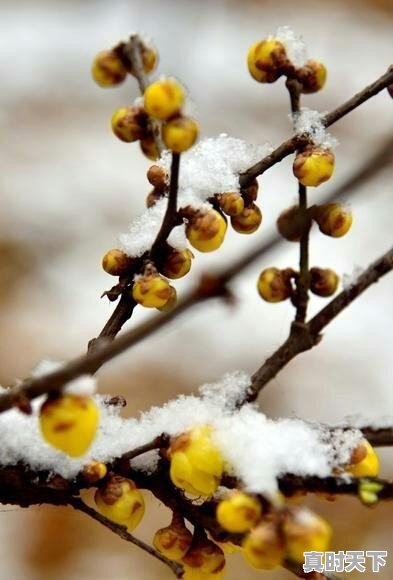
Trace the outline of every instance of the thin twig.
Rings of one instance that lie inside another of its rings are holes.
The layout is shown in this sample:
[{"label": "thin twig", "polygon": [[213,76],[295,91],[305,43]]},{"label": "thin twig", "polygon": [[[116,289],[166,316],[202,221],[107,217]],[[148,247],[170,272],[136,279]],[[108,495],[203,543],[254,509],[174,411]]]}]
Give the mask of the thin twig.
[{"label": "thin twig", "polygon": [[[160,329],[198,303],[209,298],[225,295],[226,284],[232,277],[241,273],[258,255],[255,249],[250,255],[238,260],[229,268],[216,277],[205,277],[197,288],[186,295],[171,312],[155,316],[133,329],[86,355],[72,360],[67,364],[52,372],[41,376],[28,379],[0,395],[0,413],[25,401],[31,400],[48,392],[61,390],[64,384],[83,374],[89,374],[128,348]],[[343,291],[296,333],[296,326],[290,336],[280,348],[266,361],[253,377],[253,382],[248,394],[247,401],[255,400],[262,388],[289,362],[298,354],[313,347],[320,341],[320,331],[349,304],[371,285],[393,268],[393,250],[390,250],[362,273],[351,287]],[[258,251],[264,250],[262,245]]]},{"label": "thin twig", "polygon": [[[143,66],[141,49],[142,41],[138,34],[133,34],[128,41],[123,47],[123,53],[127,59],[131,62],[133,73],[137,80],[141,95],[145,93],[146,89],[150,84],[149,78],[145,72]],[[161,124],[155,119],[149,117],[149,126],[153,135],[157,149],[160,155],[162,154],[165,148],[161,136]]]},{"label": "thin twig", "polygon": [[[343,104],[323,117],[322,121],[326,127],[330,126],[362,104],[383,90],[393,82],[393,66],[390,66],[387,72]],[[296,151],[299,141],[299,136],[294,136],[284,142],[271,153],[244,172],[240,176],[240,184],[242,188],[246,187],[257,177],[262,174],[268,169]]]},{"label": "thin twig", "polygon": [[170,182],[168,200],[166,211],[161,227],[154,242],[150,252],[150,258],[154,261],[156,256],[160,249],[166,241],[173,228],[176,224],[177,218],[177,200],[180,163],[180,153],[172,153],[171,169],[170,174]]},{"label": "thin twig", "polygon": [[345,289],[306,324],[298,327],[294,325],[288,338],[264,363],[252,378],[252,383],[245,401],[254,401],[264,386],[276,376],[278,372],[300,353],[310,349],[321,341],[321,331],[347,306],[361,294],[371,285],[393,269],[393,249],[391,249],[369,266],[356,280],[349,288]]},{"label": "thin twig", "polygon": [[95,510],[86,504],[79,498],[73,498],[75,497],[69,499],[69,504],[76,510],[84,513],[93,519],[97,521],[124,540],[133,544],[168,566],[177,578],[182,578],[184,570],[181,565],[167,558],[151,546],[138,539],[128,532],[126,527],[117,524],[105,517]]},{"label": "thin twig", "polygon": [[381,486],[380,490],[377,495],[379,500],[386,500],[391,501],[393,498],[393,480],[387,480],[379,478],[353,478],[329,476],[324,478],[313,476],[303,477],[291,474],[287,474],[280,477],[278,481],[280,490],[285,496],[290,497],[300,492],[321,493],[325,493],[329,495],[351,495],[358,496],[363,482],[374,483]]},{"label": "thin twig", "polygon": [[[298,192],[299,202],[298,209],[303,225],[300,238],[299,247],[300,254],[299,259],[299,275],[296,281],[296,293],[294,297],[294,301],[296,308],[295,320],[299,323],[304,323],[306,319],[309,294],[310,277],[309,268],[309,233],[311,224],[307,212],[307,188],[299,182],[298,187]],[[300,111],[300,107],[302,86],[296,79],[288,79],[286,84],[290,97],[291,109],[294,128],[296,127],[295,116]]]}]

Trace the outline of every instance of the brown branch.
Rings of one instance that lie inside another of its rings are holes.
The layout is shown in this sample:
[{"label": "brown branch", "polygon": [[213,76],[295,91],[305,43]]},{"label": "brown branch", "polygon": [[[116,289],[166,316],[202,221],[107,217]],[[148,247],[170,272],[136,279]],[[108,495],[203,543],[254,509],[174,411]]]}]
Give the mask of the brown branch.
[{"label": "brown branch", "polygon": [[[373,97],[383,90],[393,82],[393,66],[390,66],[387,72],[343,104],[324,116],[322,119],[323,124],[327,127],[333,124],[369,99]],[[257,177],[262,174],[268,169],[289,155],[295,152],[301,141],[304,140],[304,136],[294,136],[284,142],[271,153],[260,161],[255,164],[240,175],[240,184],[242,188],[246,187]]]},{"label": "brown branch", "polygon": [[[58,369],[42,376],[28,379],[0,395],[0,413],[51,391],[58,391],[68,382],[83,374],[91,374],[99,367],[132,346],[163,327],[201,301],[220,296],[225,296],[227,282],[246,268],[265,250],[265,245],[261,245],[244,258],[240,258],[231,266],[216,277],[204,277],[197,288],[186,295],[171,312],[155,316],[135,328],[94,350],[90,354],[76,358]],[[262,388],[293,358],[298,354],[313,347],[320,341],[320,331],[350,303],[372,284],[393,268],[393,250],[390,250],[381,258],[369,266],[351,287],[343,291],[306,325],[293,324],[290,336],[280,348],[270,357],[254,375],[247,401],[255,400]]]},{"label": "brown branch", "polygon": [[370,444],[376,447],[380,447],[393,446],[393,427],[377,428],[366,426],[360,428],[360,430],[368,441],[370,442]]},{"label": "brown branch", "polygon": [[168,200],[166,211],[161,227],[154,242],[150,252],[150,258],[154,261],[161,248],[165,243],[169,235],[177,222],[177,200],[180,163],[180,153],[172,153],[171,169],[170,176],[170,182]]},{"label": "brown branch", "polygon": [[393,269],[393,249],[390,249],[387,253],[370,265],[349,288],[345,289],[305,325],[293,324],[289,337],[265,362],[253,376],[251,385],[245,402],[254,401],[264,386],[285,366],[298,354],[314,347],[322,338],[320,334],[323,329],[346,307],[371,285]]},{"label": "brown branch", "polygon": [[126,527],[117,524],[105,517],[95,510],[86,504],[79,498],[70,498],[68,503],[76,510],[84,513],[110,530],[124,540],[133,544],[169,567],[173,573],[178,578],[182,578],[184,571],[182,565],[170,560],[164,556],[158,551],[151,546],[140,540],[128,532]]},{"label": "brown branch", "polygon": [[[122,46],[122,51],[124,58],[130,62],[132,66],[133,73],[137,80],[141,95],[143,95],[147,87],[151,84],[149,78],[145,72],[143,66],[141,50],[142,41],[139,35],[135,34],[130,37],[129,41]],[[153,135],[157,149],[160,155],[162,154],[165,148],[161,136],[161,124],[155,119],[149,117],[149,126]]]},{"label": "brown branch", "polygon": [[378,493],[378,500],[393,500],[393,480],[388,480],[377,478],[368,478],[364,479],[337,477],[332,476],[324,478],[313,476],[303,477],[291,474],[287,474],[280,477],[278,482],[280,491],[288,498],[300,492],[321,493],[325,493],[329,495],[351,495],[358,496],[360,487],[365,481],[381,485],[381,489]]}]

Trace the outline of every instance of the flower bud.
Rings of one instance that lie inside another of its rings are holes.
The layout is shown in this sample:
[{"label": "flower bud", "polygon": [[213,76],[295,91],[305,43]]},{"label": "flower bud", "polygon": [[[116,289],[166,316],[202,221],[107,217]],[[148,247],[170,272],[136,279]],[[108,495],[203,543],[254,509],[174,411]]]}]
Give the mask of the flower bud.
[{"label": "flower bud", "polygon": [[346,471],[356,477],[377,477],[379,472],[379,461],[378,457],[370,443],[365,439],[363,439],[354,450],[351,455],[350,464],[346,469]]},{"label": "flower bud", "polygon": [[314,146],[310,146],[296,155],[293,165],[293,173],[302,185],[316,187],[329,179],[332,175],[334,170],[335,158],[333,152],[329,149]]},{"label": "flower bud", "polygon": [[141,305],[147,308],[160,308],[164,307],[172,295],[170,284],[165,278],[156,273],[152,272],[135,278],[132,291],[132,295],[134,300]]},{"label": "flower bud", "polygon": [[250,234],[256,231],[259,227],[262,221],[262,215],[261,211],[258,206],[253,203],[253,204],[245,208],[242,213],[236,216],[231,217],[231,224],[234,230],[239,233],[244,234]]},{"label": "flower bud", "polygon": [[153,188],[147,196],[146,199],[146,204],[147,208],[149,208],[153,206],[157,201],[163,197],[163,192],[162,192],[156,188]]},{"label": "flower bud", "polygon": [[158,308],[159,311],[165,313],[170,312],[176,307],[177,303],[177,293],[176,289],[172,286],[171,285],[169,286],[170,290],[170,295],[167,301],[164,305],[164,306]]},{"label": "flower bud", "polygon": [[148,86],[144,94],[145,111],[151,116],[162,120],[166,120],[172,117],[180,111],[185,99],[185,95],[183,87],[174,79],[165,79],[156,82]]},{"label": "flower bud", "polygon": [[299,210],[299,206],[295,205],[282,212],[277,220],[277,228],[282,237],[291,242],[299,242],[304,229],[310,227],[310,217]]},{"label": "flower bud", "polygon": [[298,78],[302,85],[302,92],[306,94],[314,93],[322,89],[326,82],[327,72],[326,68],[324,64],[315,60],[309,60],[302,68],[298,70]]},{"label": "flower bud", "polygon": [[252,77],[259,82],[266,83],[271,83],[277,80],[281,74],[280,67],[287,59],[284,45],[279,41],[275,39],[267,39],[255,43],[250,47],[247,58],[248,69]]},{"label": "flower bud", "polygon": [[198,136],[198,126],[194,120],[188,117],[180,116],[172,118],[162,126],[162,135],[163,141],[166,147],[175,153],[181,153],[187,150],[193,146]]},{"label": "flower bud", "polygon": [[216,490],[219,485],[224,469],[224,461],[219,450],[214,443],[212,439],[212,427],[205,425],[182,434],[173,440],[168,451],[168,455],[170,459],[170,476],[173,483],[178,487],[194,495],[211,496]]},{"label": "flower bud", "polygon": [[112,474],[102,487],[98,488],[95,494],[95,502],[99,511],[107,518],[120,525],[127,527],[129,531],[133,531],[138,525],[142,519],[145,511],[145,506],[143,497],[133,481],[117,475]]},{"label": "flower bud", "polygon": [[317,206],[313,211],[312,217],[317,223],[321,232],[332,237],[342,237],[348,232],[352,224],[352,216],[349,210],[345,208],[339,203],[332,203],[319,206]]},{"label": "flower bud", "polygon": [[332,533],[329,524],[323,519],[306,508],[297,508],[293,507],[288,510],[283,527],[283,532],[285,537],[288,557],[295,562],[300,563],[304,563],[304,552],[317,551],[325,552],[329,547]]},{"label": "flower bud", "polygon": [[161,268],[161,272],[167,277],[171,279],[178,279],[186,275],[190,271],[193,257],[194,257],[191,251],[187,249],[181,250],[177,250],[173,248],[169,248]]},{"label": "flower bud", "polygon": [[174,515],[170,526],[157,530],[153,539],[153,545],[158,551],[168,558],[175,561],[180,561],[186,554],[190,548],[192,541],[192,535],[185,525],[183,519],[179,516]]},{"label": "flower bud", "polygon": [[213,209],[204,209],[204,208],[195,212],[189,221],[186,227],[186,236],[192,246],[200,252],[209,252],[217,250],[224,241],[227,226],[225,218],[217,211]]},{"label": "flower bud", "polygon": [[378,501],[378,496],[379,492],[384,488],[383,484],[374,481],[362,480],[359,484],[358,491],[358,495],[363,504],[370,506],[375,505]]},{"label": "flower bud", "polygon": [[281,565],[285,557],[285,545],[276,525],[273,522],[267,521],[261,523],[246,536],[243,542],[243,554],[248,564],[257,569],[271,570]]},{"label": "flower bud", "polygon": [[262,511],[260,502],[252,496],[240,491],[235,491],[234,493],[230,493],[227,498],[223,499],[218,505],[216,513],[216,517],[218,522],[222,528],[231,533],[245,533],[255,526],[258,522],[261,516]]},{"label": "flower bud", "polygon": [[310,269],[310,290],[315,294],[322,297],[328,297],[332,295],[336,292],[338,285],[339,281],[339,277],[333,270],[329,269],[324,269],[315,267]]},{"label": "flower bud", "polygon": [[126,69],[122,61],[114,50],[106,50],[99,53],[95,58],[92,65],[92,77],[97,84],[102,87],[109,87],[117,85],[121,83],[125,80],[127,73]]},{"label": "flower bud", "polygon": [[40,409],[39,421],[42,434],[44,438],[50,445],[72,457],[78,457],[84,454],[90,446],[96,434],[99,418],[99,411],[93,399],[87,396],[68,395],[66,394],[47,398]]},{"label": "flower bud", "polygon": [[140,139],[140,146],[143,153],[147,158],[153,161],[157,160],[160,156],[159,150],[158,150],[156,142],[153,135],[149,133]]},{"label": "flower bud", "polygon": [[[158,63],[158,53],[155,47],[150,44],[144,42],[140,42],[141,58],[143,70],[147,75],[154,71]],[[132,65],[130,59],[127,64],[127,71],[135,77],[135,72]]]},{"label": "flower bud", "polygon": [[111,118],[111,127],[114,134],[121,140],[128,143],[140,140],[145,135],[147,128],[147,117],[144,111],[140,108],[133,106],[125,107],[119,109],[114,112]]},{"label": "flower bud", "polygon": [[105,464],[101,462],[97,461],[92,461],[83,467],[83,471],[82,472],[83,478],[88,484],[93,485],[102,479],[107,475],[107,468]]},{"label": "flower bud", "polygon": [[225,556],[223,550],[216,544],[212,541],[206,538],[199,538],[195,541],[194,539],[192,546],[183,559],[185,565],[190,568],[199,570],[202,573],[208,575],[209,579],[223,570],[225,566]]},{"label": "flower bud", "polygon": [[158,165],[152,165],[147,172],[147,178],[150,183],[157,189],[161,191],[168,187],[168,175],[165,169]]},{"label": "flower bud", "polygon": [[220,207],[225,214],[229,216],[238,216],[242,214],[244,210],[244,200],[240,193],[236,192],[226,192],[221,194],[219,198],[219,203]]},{"label": "flower bud", "polygon": [[292,288],[290,279],[291,277],[291,270],[281,270],[272,266],[262,271],[259,277],[257,285],[258,291],[260,295],[265,301],[273,303],[283,301],[289,298],[292,294]]},{"label": "flower bud", "polygon": [[105,272],[111,275],[116,276],[123,276],[131,270],[134,263],[134,260],[122,251],[118,249],[112,249],[105,254],[102,260],[102,266]]}]

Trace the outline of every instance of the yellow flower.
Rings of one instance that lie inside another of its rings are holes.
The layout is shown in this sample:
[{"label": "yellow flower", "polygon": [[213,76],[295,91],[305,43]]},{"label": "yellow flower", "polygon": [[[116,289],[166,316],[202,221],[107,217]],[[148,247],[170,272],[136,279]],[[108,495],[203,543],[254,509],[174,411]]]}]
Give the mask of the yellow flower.
[{"label": "yellow flower", "polygon": [[218,523],[227,531],[233,533],[245,533],[255,526],[258,522],[261,516],[262,511],[260,502],[255,498],[241,491],[236,491],[230,494],[218,504],[216,515]]},{"label": "yellow flower", "polygon": [[198,136],[198,126],[194,120],[188,117],[178,116],[173,118],[164,124],[162,130],[162,136],[165,146],[170,150],[176,153],[181,153],[187,150],[193,146]]},{"label": "yellow flower", "polygon": [[286,52],[283,44],[279,41],[275,39],[267,39],[254,43],[249,49],[247,57],[247,62],[249,71],[252,77],[259,82],[266,83],[271,83],[277,80],[281,74],[279,67],[286,59]]},{"label": "yellow flower", "polygon": [[193,544],[183,559],[183,563],[188,567],[193,569],[198,570],[204,574],[213,575],[219,574],[225,567],[225,556],[223,550],[214,542],[206,538],[201,538],[195,541],[195,537],[194,536]]},{"label": "yellow flower", "polygon": [[170,248],[167,253],[164,260],[163,264],[161,268],[162,273],[167,277],[171,279],[178,279],[184,276],[189,272],[191,268],[193,255],[191,251],[187,249],[181,250],[177,250],[173,248]]},{"label": "yellow flower", "polygon": [[250,234],[256,231],[259,227],[262,221],[262,214],[260,209],[256,204],[252,203],[249,207],[244,208],[244,210],[240,214],[231,217],[231,224],[234,230],[239,233],[244,234]]},{"label": "yellow flower", "polygon": [[192,540],[192,535],[185,525],[184,520],[175,514],[170,525],[164,528],[159,529],[155,534],[153,540],[153,544],[155,548],[168,558],[175,561],[180,561],[186,554],[190,548]]},{"label": "yellow flower", "polygon": [[90,446],[96,434],[99,418],[99,411],[93,399],[87,396],[79,396],[78,395],[60,395],[56,397],[49,397],[41,407],[39,420],[42,434],[45,440],[57,449],[73,457],[77,457],[83,455]]},{"label": "yellow flower", "polygon": [[290,297],[292,293],[292,289],[290,280],[289,271],[283,270],[273,267],[269,267],[261,272],[258,280],[257,287],[259,294],[265,301],[273,303],[283,301]]},{"label": "yellow flower", "polygon": [[329,547],[332,533],[331,528],[327,522],[320,517],[309,510],[304,508],[296,508],[294,507],[287,512],[287,516],[283,526],[283,532],[286,540],[287,556],[292,560],[298,563],[304,563],[304,552],[313,551],[320,551],[325,552]]},{"label": "yellow flower", "polygon": [[99,511],[107,518],[116,523],[126,527],[131,531],[137,527],[143,517],[145,510],[145,506],[143,497],[133,481],[117,475],[112,474],[102,487],[98,488],[95,494],[95,502]]},{"label": "yellow flower", "polygon": [[128,107],[123,107],[116,110],[111,117],[111,127],[114,134],[121,140],[128,143],[140,140],[145,135],[147,128],[147,118],[145,113],[141,108],[133,106]]},{"label": "yellow flower", "polygon": [[368,441],[365,438],[355,449],[352,454],[350,464],[346,470],[349,473],[356,477],[377,477],[379,472],[379,460],[375,451]]},{"label": "yellow flower", "polygon": [[335,159],[333,152],[331,150],[319,147],[312,146],[297,154],[293,164],[293,172],[301,184],[305,186],[311,186],[315,187],[330,179],[334,171]]},{"label": "yellow flower", "polygon": [[111,275],[116,276],[121,276],[125,274],[129,271],[133,264],[133,259],[126,254],[122,251],[118,249],[112,249],[107,252],[104,256],[102,260],[102,266],[105,272]]},{"label": "yellow flower", "polygon": [[170,464],[170,476],[174,484],[178,487],[194,495],[211,496],[216,490],[219,485],[224,469],[224,461],[220,452],[212,440],[212,428],[209,426],[202,426],[194,429],[175,438],[171,445],[169,450]]},{"label": "yellow flower", "polygon": [[298,72],[298,77],[302,84],[302,92],[306,94],[314,93],[322,89],[325,85],[327,76],[327,72],[326,68],[324,64],[315,60],[309,60]]},{"label": "yellow flower", "polygon": [[178,113],[183,105],[185,98],[184,88],[174,79],[165,79],[156,82],[148,86],[144,94],[144,107],[148,115],[162,120],[166,120]]},{"label": "yellow flower", "polygon": [[224,240],[227,227],[225,218],[217,211],[213,209],[206,210],[202,209],[195,213],[187,225],[186,230],[186,235],[191,245],[200,252],[208,252],[217,250],[220,247]]},{"label": "yellow flower", "polygon": [[332,237],[342,237],[348,232],[352,224],[353,219],[350,211],[338,203],[331,203],[318,206],[314,209],[312,217],[317,223],[321,232]]},{"label": "yellow flower", "polygon": [[102,87],[109,87],[117,85],[121,83],[125,80],[127,73],[125,66],[114,50],[107,50],[99,53],[94,59],[92,67],[92,77],[97,84]]},{"label": "yellow flower", "polygon": [[168,281],[158,274],[148,274],[146,275],[137,277],[134,282],[132,291],[132,295],[135,301],[146,308],[161,308],[165,306],[172,295],[171,287]]},{"label": "yellow flower", "polygon": [[274,523],[266,521],[261,523],[246,536],[243,542],[243,554],[247,562],[254,568],[266,570],[271,570],[281,565],[285,557],[285,544]]},{"label": "yellow flower", "polygon": [[237,192],[226,192],[220,195],[219,202],[220,206],[223,212],[229,216],[238,216],[242,214],[244,210],[244,200],[242,196]]}]

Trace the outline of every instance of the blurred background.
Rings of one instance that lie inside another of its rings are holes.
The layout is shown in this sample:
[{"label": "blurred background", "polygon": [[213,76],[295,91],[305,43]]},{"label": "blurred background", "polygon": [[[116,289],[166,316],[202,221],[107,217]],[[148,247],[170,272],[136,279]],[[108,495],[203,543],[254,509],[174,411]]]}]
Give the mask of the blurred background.
[{"label": "blurred background", "polygon": [[[62,360],[83,353],[90,338],[97,335],[114,307],[99,296],[114,283],[100,268],[101,255],[117,244],[117,237],[143,208],[149,188],[145,175],[149,163],[135,146],[116,141],[109,128],[109,117],[116,108],[132,103],[138,90],[132,78],[116,89],[100,90],[89,77],[93,55],[138,30],[154,39],[161,57],[158,73],[176,75],[187,87],[204,136],[225,132],[249,142],[278,144],[289,135],[288,99],[282,80],[270,86],[260,85],[249,77],[244,61],[249,44],[274,32],[278,25],[289,25],[306,39],[310,56],[326,63],[330,75],[324,92],[304,97],[304,106],[328,111],[383,73],[392,61],[393,0],[346,1],[178,0],[38,0],[0,1],[1,40],[0,139],[3,143],[0,164],[0,320],[0,383],[6,385],[27,374],[43,358]],[[270,305],[259,300],[254,284],[262,267],[296,265],[297,246],[284,242],[233,284],[238,301],[235,309],[216,302],[195,310],[106,366],[99,374],[99,391],[126,395],[129,404],[124,412],[132,415],[218,377],[228,370],[241,369],[253,372],[286,337],[293,312],[289,304]],[[392,369],[392,278],[386,277],[333,322],[319,348],[298,358],[261,393],[260,408],[269,416],[287,416],[334,422],[361,411],[373,417],[393,412]],[[0,578],[12,580],[77,580],[113,578],[117,580],[171,578],[165,568],[86,518],[70,510],[45,507],[24,510],[6,507],[0,518]],[[387,250],[392,243],[392,168],[391,164],[349,198],[354,214],[354,227],[341,241],[312,234],[311,264],[349,275]],[[364,163],[393,131],[392,101],[386,91],[330,129],[339,142],[335,179],[310,194],[312,201],[334,189]],[[200,271],[222,265],[274,231],[277,214],[296,200],[296,182],[291,173],[291,160],[286,160],[261,178],[259,202],[265,218],[261,229],[251,237],[229,233],[222,249],[213,255],[198,255],[189,279],[177,285],[178,292],[197,279]],[[334,524],[334,550],[384,550],[392,548],[392,503],[368,511],[355,500],[340,500],[334,503],[308,502]],[[149,542],[155,529],[168,523],[168,511],[149,497],[147,516],[137,534]],[[246,569],[240,559],[232,556],[227,580],[236,580]],[[382,475],[393,476],[391,451],[381,449]],[[392,578],[393,553],[378,578]],[[147,315],[137,309],[127,329]],[[281,570],[264,577],[288,579],[292,576]],[[323,299],[312,298],[311,313],[323,306]],[[247,578],[254,579],[262,575],[247,568]],[[361,577],[372,578],[370,570]]]}]

